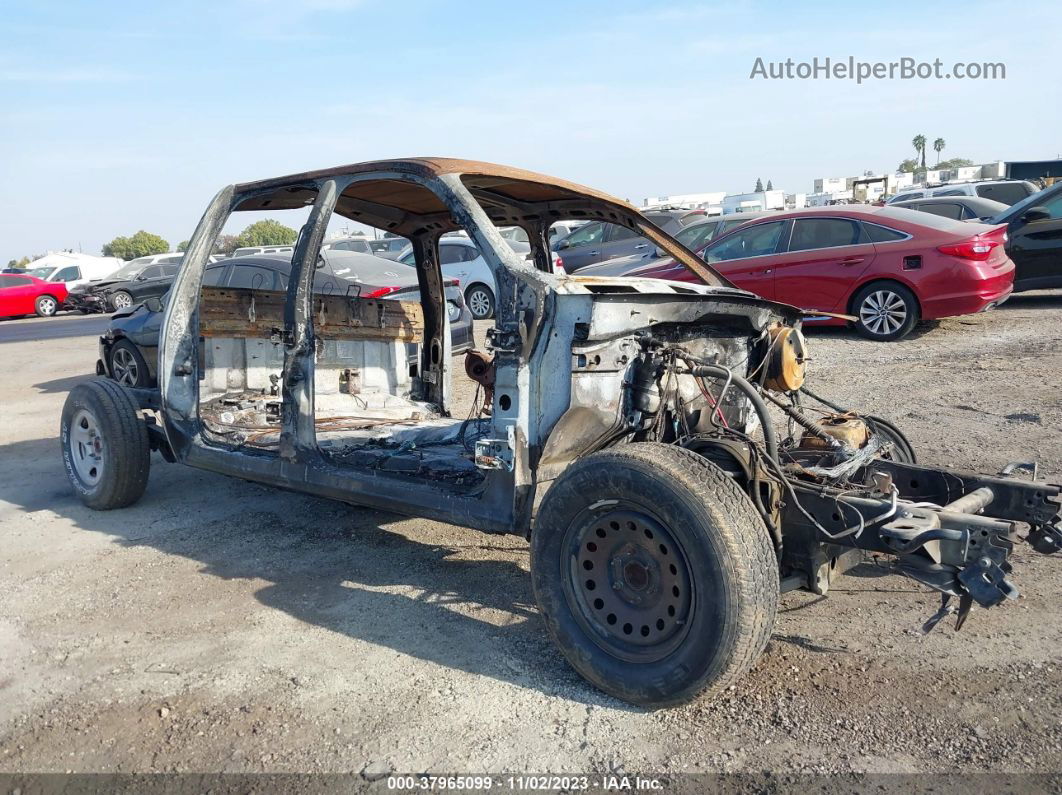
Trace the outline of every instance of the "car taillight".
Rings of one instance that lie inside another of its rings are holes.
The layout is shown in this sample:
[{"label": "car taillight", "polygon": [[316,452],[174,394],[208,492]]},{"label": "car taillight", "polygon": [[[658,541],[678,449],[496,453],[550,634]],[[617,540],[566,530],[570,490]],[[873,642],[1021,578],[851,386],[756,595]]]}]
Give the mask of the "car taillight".
[{"label": "car taillight", "polygon": [[975,261],[984,261],[988,259],[994,249],[1003,243],[999,241],[978,235],[970,239],[953,244],[939,246],[937,250],[944,254]]},{"label": "car taillight", "polygon": [[396,286],[388,286],[379,288],[370,292],[365,295],[366,298],[381,298],[394,293],[403,288]]},{"label": "car taillight", "polygon": [[554,262],[554,267],[556,272],[562,274],[566,273],[563,260],[560,256],[556,256]]}]

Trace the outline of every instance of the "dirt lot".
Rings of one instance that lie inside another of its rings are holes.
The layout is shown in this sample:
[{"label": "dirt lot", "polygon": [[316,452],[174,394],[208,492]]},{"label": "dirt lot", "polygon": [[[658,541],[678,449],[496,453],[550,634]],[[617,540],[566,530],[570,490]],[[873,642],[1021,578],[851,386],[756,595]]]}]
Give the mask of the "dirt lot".
[{"label": "dirt lot", "polygon": [[[912,582],[863,565],[824,598],[788,593],[770,647],[750,675],[723,699],[660,712],[636,711],[587,687],[552,649],[531,599],[525,541],[325,502],[154,461],[150,484],[140,504],[117,513],[92,513],[75,500],[62,472],[56,439],[60,409],[70,387],[93,371],[94,337],[0,342],[5,374],[0,384],[0,566],[0,771],[331,771],[472,772],[897,771],[1062,771],[1062,561],[1019,550],[1013,568],[1022,599],[990,611],[976,610],[961,634],[944,625],[926,637],[917,630],[936,609],[938,597]],[[944,321],[899,344],[872,344],[840,331],[812,333],[813,389],[893,419],[906,429],[924,462],[993,472],[1009,461],[1038,459],[1043,477],[1062,478],[1062,292],[1023,295],[988,315]],[[0,336],[30,324],[75,322],[60,319],[0,322]]]}]

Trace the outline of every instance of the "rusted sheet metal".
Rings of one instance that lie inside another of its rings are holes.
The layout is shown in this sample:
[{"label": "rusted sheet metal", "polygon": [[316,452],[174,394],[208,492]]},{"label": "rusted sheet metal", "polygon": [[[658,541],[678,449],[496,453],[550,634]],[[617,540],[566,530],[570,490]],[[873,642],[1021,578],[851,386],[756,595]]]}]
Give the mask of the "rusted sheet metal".
[{"label": "rusted sheet metal", "polygon": [[[304,206],[310,198],[306,186],[320,180],[362,177],[341,190],[335,209],[336,214],[410,236],[421,228],[436,226],[441,232],[460,228],[460,221],[451,215],[453,208],[442,196],[416,181],[388,178],[385,174],[406,175],[422,182],[459,180],[476,199],[494,224],[526,223],[538,217],[570,217],[602,220],[637,230],[708,285],[730,285],[729,281],[677,243],[644,217],[635,207],[617,197],[568,181],[517,168],[478,161],[446,158],[416,158],[359,163],[236,185],[238,194],[251,194],[239,207],[245,210],[291,209]],[[381,175],[367,180],[362,175]]]},{"label": "rusted sheet metal", "polygon": [[[323,339],[419,341],[424,333],[423,309],[418,302],[347,297],[336,295],[315,295],[312,310],[316,336]],[[279,291],[254,291],[207,287],[202,290],[200,309],[200,335],[206,337],[271,337],[283,324],[286,293]]]},{"label": "rusted sheet metal", "polygon": [[446,174],[457,174],[488,178],[493,177],[505,181],[519,181],[539,184],[541,192],[521,197],[533,201],[592,197],[637,213],[636,208],[621,199],[579,184],[518,168],[481,161],[453,158],[425,157],[362,162],[239,184],[235,186],[236,192],[256,191],[298,183],[302,183],[349,175],[392,171],[420,176],[424,179],[431,179]]}]

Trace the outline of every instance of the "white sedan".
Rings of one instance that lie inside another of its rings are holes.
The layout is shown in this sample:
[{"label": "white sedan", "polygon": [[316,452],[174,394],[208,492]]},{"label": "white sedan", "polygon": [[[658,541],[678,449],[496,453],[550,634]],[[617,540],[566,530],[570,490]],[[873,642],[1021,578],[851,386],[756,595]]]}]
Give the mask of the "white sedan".
[{"label": "white sedan", "polygon": [[[480,320],[494,318],[496,289],[493,274],[476,246],[468,237],[454,235],[442,237],[439,242],[439,253],[443,276],[458,279],[465,296],[465,301],[474,319]],[[411,266],[415,264],[412,246],[407,246],[397,257],[398,262]],[[530,256],[530,246],[526,243],[510,240],[506,241],[516,254]],[[559,271],[562,266],[559,257],[554,254],[554,265]]]}]

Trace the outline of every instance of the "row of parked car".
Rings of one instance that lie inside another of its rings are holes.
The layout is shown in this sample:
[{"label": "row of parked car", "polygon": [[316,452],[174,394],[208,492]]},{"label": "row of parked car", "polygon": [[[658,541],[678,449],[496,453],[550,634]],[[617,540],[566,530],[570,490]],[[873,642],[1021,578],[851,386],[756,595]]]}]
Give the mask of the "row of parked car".
[{"label": "row of parked car", "polygon": [[[1029,184],[1014,181],[1021,189],[1007,192],[990,185],[999,198],[1025,197],[1011,205],[977,195],[978,183],[929,197],[897,196],[884,206],[845,205],[780,212],[746,213],[709,217],[687,209],[647,212],[645,216],[741,288],[818,313],[805,322],[822,325],[852,324],[865,335],[876,340],[900,339],[921,320],[984,311],[1002,303],[1014,291],[1062,286],[1062,184],[1029,195]],[[52,314],[62,306],[88,312],[118,312],[124,315],[147,299],[164,296],[180,268],[181,254],[166,254],[135,259],[107,277],[66,289],[69,273],[0,274],[0,315]],[[557,222],[550,229],[556,269],[582,277],[629,276],[695,281],[694,274],[667,258],[653,243],[630,229],[602,221]],[[404,237],[376,239],[351,238],[326,244],[323,257],[353,256],[335,277],[356,285],[393,286],[416,280],[411,271],[392,265],[413,266],[413,251]],[[473,319],[493,318],[496,292],[491,270],[470,238],[451,233],[440,240],[440,264],[460,307],[453,320],[466,313]],[[225,272],[236,286],[258,274],[262,290],[283,282],[256,259],[289,262],[292,246],[237,249]],[[524,229],[511,226],[500,231],[515,253],[530,252]]]},{"label": "row of parked car", "polygon": [[[778,212],[740,214],[697,219],[685,211],[672,211],[652,220],[738,286],[760,295],[821,313],[805,320],[816,325],[841,325],[850,322],[867,337],[883,341],[899,339],[909,333],[920,320],[986,311],[1005,301],[1012,292],[1062,286],[1062,187],[1062,183],[1029,195],[1010,206],[970,194],[909,199],[884,206],[846,205]],[[697,277],[631,231],[597,221],[554,243],[568,273],[583,277],[630,276],[695,281]]]}]

